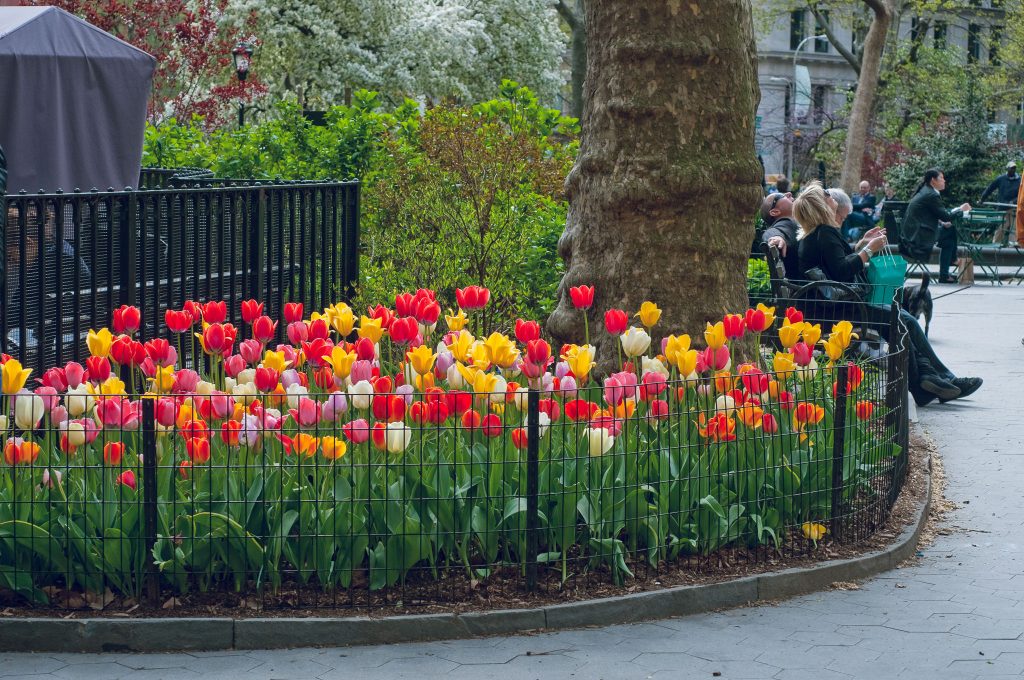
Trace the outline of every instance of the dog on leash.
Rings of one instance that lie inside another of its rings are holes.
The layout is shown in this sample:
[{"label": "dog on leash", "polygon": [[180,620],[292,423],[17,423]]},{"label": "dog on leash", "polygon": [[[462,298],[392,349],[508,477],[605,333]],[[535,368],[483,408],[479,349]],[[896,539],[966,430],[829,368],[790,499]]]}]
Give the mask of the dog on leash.
[{"label": "dog on leash", "polygon": [[933,303],[932,296],[929,290],[930,277],[926,270],[923,275],[921,283],[904,286],[901,307],[914,317],[919,319],[923,316],[925,321],[924,332],[927,337],[933,312]]}]

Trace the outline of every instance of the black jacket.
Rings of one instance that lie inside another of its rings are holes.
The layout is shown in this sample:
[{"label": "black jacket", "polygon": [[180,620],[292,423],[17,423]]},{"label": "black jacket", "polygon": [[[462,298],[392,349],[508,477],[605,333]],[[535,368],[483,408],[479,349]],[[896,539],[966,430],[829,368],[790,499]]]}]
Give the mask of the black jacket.
[{"label": "black jacket", "polygon": [[854,252],[852,246],[843,239],[840,230],[830,225],[819,225],[816,229],[799,241],[799,270],[803,278],[807,278],[806,271],[818,267],[825,274],[826,278],[844,283],[859,282],[863,280],[864,263],[858,253]]},{"label": "black jacket", "polygon": [[1021,176],[1015,173],[1012,177],[1007,174],[1000,175],[986,188],[981,197],[980,202],[984,202],[991,193],[996,192],[998,202],[1005,203],[1016,203],[1021,181]]},{"label": "black jacket", "polygon": [[769,239],[775,236],[780,236],[785,240],[787,247],[786,255],[782,259],[787,278],[800,279],[802,274],[799,264],[798,243],[797,238],[798,226],[792,218],[782,217],[772,223],[763,233],[761,239],[762,243],[767,243]]},{"label": "black jacket", "polygon": [[902,252],[917,260],[929,258],[939,235],[939,221],[951,221],[954,214],[944,208],[940,194],[929,186],[923,186],[910,201],[905,212],[901,227],[901,238],[900,247]]}]

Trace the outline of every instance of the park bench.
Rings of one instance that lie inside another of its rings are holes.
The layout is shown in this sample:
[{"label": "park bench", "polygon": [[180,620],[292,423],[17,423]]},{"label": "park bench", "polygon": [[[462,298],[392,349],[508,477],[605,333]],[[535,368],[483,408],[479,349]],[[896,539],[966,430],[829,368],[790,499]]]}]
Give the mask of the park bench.
[{"label": "park bench", "polygon": [[[999,285],[1003,283],[998,267],[1005,254],[1024,255],[1020,245],[1010,241],[1010,229],[1006,228],[1007,222],[1007,211],[1003,209],[976,209],[965,215],[956,215],[954,225],[957,230],[959,243],[965,254],[990,280]],[[1011,279],[1019,279],[1024,266],[1024,261],[1018,261],[1018,265]]]}]

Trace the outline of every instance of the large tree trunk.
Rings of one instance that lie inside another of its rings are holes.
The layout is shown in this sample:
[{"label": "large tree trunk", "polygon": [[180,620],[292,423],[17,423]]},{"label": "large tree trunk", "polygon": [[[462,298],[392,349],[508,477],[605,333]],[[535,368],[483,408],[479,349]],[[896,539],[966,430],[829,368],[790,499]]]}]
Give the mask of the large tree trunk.
[{"label": "large tree trunk", "polygon": [[664,311],[655,335],[682,332],[700,335],[706,321],[715,320],[727,311],[742,312],[747,306],[746,265],[753,233],[753,217],[761,198],[758,163],[754,152],[754,119],[759,97],[754,40],[749,0],[650,0],[604,0],[586,3],[586,25],[589,38],[581,144],[578,159],[566,182],[571,207],[558,249],[568,268],[559,288],[559,304],[548,320],[547,329],[559,341],[583,342],[583,314],[572,307],[567,288],[587,283],[596,287],[595,305],[590,311],[591,337],[604,368],[616,354],[614,340],[603,330],[603,311],[616,306],[634,314],[644,300],[654,300]]},{"label": "large tree trunk", "polygon": [[873,12],[874,16],[865,40],[858,83],[849,120],[845,151],[840,183],[844,190],[852,194],[861,179],[862,168],[868,132],[881,70],[883,52],[889,27],[893,13],[892,0],[863,0]]}]

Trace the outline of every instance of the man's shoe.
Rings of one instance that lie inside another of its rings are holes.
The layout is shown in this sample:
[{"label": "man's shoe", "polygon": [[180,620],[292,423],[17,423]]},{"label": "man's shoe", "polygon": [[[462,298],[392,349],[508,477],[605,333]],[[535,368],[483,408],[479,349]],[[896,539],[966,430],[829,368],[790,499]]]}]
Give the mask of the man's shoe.
[{"label": "man's shoe", "polygon": [[913,395],[915,403],[918,407],[923,407],[929,404],[938,398],[934,395],[923,391]]},{"label": "man's shoe", "polygon": [[[966,378],[955,378],[950,383],[960,389],[960,394],[953,399],[966,397],[978,390],[983,383],[983,379],[975,377],[970,377]],[[939,401],[944,404],[951,399],[944,398]]]},{"label": "man's shoe", "polygon": [[954,399],[961,396],[961,389],[952,383],[941,378],[935,374],[930,374],[921,378],[920,387],[925,391],[935,395],[940,399],[949,400]]},{"label": "man's shoe", "polygon": [[938,283],[955,283],[956,281],[957,280],[952,277],[948,276],[940,276],[938,279]]}]

